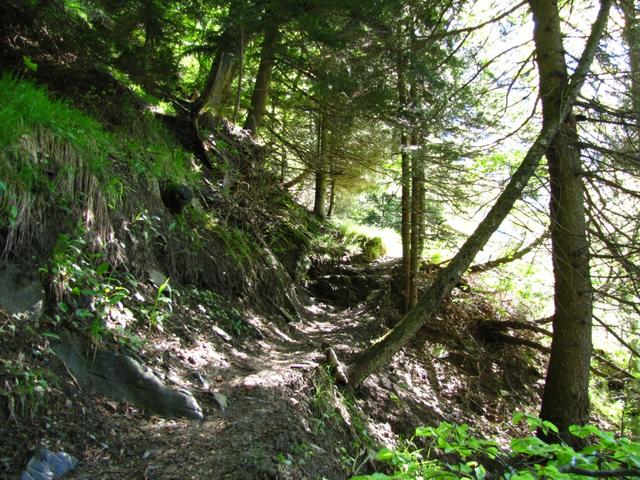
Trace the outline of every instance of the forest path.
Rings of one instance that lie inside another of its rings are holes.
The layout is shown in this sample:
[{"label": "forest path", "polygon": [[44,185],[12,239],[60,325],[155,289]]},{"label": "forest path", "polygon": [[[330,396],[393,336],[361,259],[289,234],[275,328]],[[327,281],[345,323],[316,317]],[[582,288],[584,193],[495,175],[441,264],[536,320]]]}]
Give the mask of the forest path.
[{"label": "forest path", "polygon": [[[220,338],[200,337],[188,346],[172,347],[178,358],[185,359],[196,368],[186,370],[170,361],[168,377],[180,377],[184,386],[198,387],[193,374],[201,381],[196,396],[206,414],[202,422],[139,416],[135,419],[116,416],[109,419],[114,444],[84,460],[70,478],[221,479],[336,479],[349,478],[344,470],[340,443],[318,418],[319,398],[316,370],[324,358],[320,344],[327,342],[342,355],[348,356],[370,340],[377,328],[377,320],[361,305],[351,308],[340,308],[311,297],[299,320],[285,325],[257,316],[245,319],[260,333],[260,339],[241,342],[219,342]],[[184,379],[190,379],[190,385],[185,385]]]}]

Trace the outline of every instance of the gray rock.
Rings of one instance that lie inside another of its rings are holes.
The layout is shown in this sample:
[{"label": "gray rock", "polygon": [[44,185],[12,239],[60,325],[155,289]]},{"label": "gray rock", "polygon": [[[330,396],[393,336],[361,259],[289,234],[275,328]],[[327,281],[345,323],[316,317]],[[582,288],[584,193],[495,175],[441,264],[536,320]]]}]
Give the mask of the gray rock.
[{"label": "gray rock", "polygon": [[158,288],[164,284],[168,280],[168,276],[160,270],[155,268],[149,268],[148,271],[149,280]]},{"label": "gray rock", "polygon": [[114,400],[125,401],[148,409],[164,417],[184,417],[192,419],[203,419],[203,411],[191,393],[186,390],[172,388],[166,385],[156,376],[152,370],[130,357],[116,353],[103,351],[91,352],[89,356],[85,354],[89,349],[79,338],[69,335],[62,335],[62,340],[53,344],[53,349],[71,371],[83,388],[105,395]]},{"label": "gray rock", "polygon": [[4,309],[9,314],[21,320],[36,321],[40,318],[44,310],[45,292],[36,272],[10,263],[0,269],[0,308]]},{"label": "gray rock", "polygon": [[223,412],[225,411],[228,406],[228,400],[227,396],[219,392],[212,392],[212,395],[217,404],[218,408]]}]

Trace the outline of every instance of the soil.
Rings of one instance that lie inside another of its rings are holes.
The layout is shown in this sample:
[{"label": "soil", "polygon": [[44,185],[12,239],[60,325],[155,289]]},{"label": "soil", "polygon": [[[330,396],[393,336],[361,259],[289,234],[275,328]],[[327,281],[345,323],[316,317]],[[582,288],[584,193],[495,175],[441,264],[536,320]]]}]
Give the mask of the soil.
[{"label": "soil", "polygon": [[[382,289],[351,309],[334,305],[321,298],[308,297],[302,318],[291,323],[245,310],[241,335],[233,337],[213,326],[207,310],[186,296],[163,331],[148,331],[148,343],[138,356],[168,382],[192,390],[205,413],[204,421],[160,418],[126,403],[117,403],[81,390],[61,363],[46,348],[41,339],[15,334],[12,342],[5,342],[0,357],[20,356],[25,363],[50,368],[56,374],[43,402],[31,404],[24,412],[16,408],[0,439],[0,474],[17,476],[37,446],[70,453],[80,459],[80,466],[64,478],[79,479],[204,479],[342,479],[373,470],[376,450],[411,436],[416,426],[437,424],[442,421],[469,423],[478,434],[499,439],[514,433],[514,427],[502,422],[514,412],[537,404],[542,377],[540,359],[522,346],[481,344],[473,337],[476,318],[495,314],[488,303],[468,292],[458,292],[448,300],[440,315],[427,325],[411,347],[397,355],[389,367],[370,378],[354,392],[337,389],[326,372],[321,344],[327,343],[346,361],[387,329],[383,318],[394,317],[385,299],[389,290]],[[358,271],[378,280],[395,268],[394,262],[383,262]]]}]

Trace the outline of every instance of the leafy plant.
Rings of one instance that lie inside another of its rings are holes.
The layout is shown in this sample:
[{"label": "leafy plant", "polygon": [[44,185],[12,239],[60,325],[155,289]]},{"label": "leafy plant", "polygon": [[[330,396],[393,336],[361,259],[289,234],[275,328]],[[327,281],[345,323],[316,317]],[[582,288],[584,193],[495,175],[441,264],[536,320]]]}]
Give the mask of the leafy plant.
[{"label": "leafy plant", "polygon": [[[169,285],[169,278],[167,278],[158,288],[154,301],[154,303],[148,314],[149,322],[150,326],[155,328],[162,327],[163,323],[172,313],[172,304],[171,289]],[[169,295],[164,295],[166,290]]]},{"label": "leafy plant", "polygon": [[193,288],[189,293],[192,298],[199,303],[207,313],[209,317],[215,321],[222,329],[229,332],[235,336],[240,337],[248,333],[250,329],[249,325],[245,322],[241,313],[224,297],[215,292],[208,290],[202,290]]},{"label": "leafy plant", "polygon": [[106,320],[113,310],[123,310],[122,302],[129,298],[130,293],[113,274],[111,265],[105,259],[101,252],[92,252],[83,234],[82,228],[78,227],[72,235],[60,234],[49,266],[45,271],[51,275],[58,299],[57,308],[54,318],[56,322],[69,322],[72,326],[88,333],[94,341],[100,341],[107,330]]},{"label": "leafy plant", "polygon": [[3,408],[17,424],[19,417],[29,416],[33,417],[38,409],[43,403],[45,394],[49,389],[49,384],[46,379],[46,375],[44,371],[38,369],[34,369],[26,365],[18,359],[14,360],[0,358],[0,405],[4,404]]},{"label": "leafy plant", "polygon": [[[376,459],[391,466],[392,474],[377,473],[353,477],[352,480],[411,479],[442,478],[462,478],[482,480],[489,476],[512,480],[525,480],[543,478],[560,480],[565,479],[599,477],[619,477],[640,478],[640,443],[624,438],[619,438],[594,426],[570,426],[570,433],[579,438],[592,440],[587,447],[577,450],[562,442],[548,443],[535,436],[511,439],[509,451],[499,451],[497,443],[478,438],[470,434],[468,425],[454,425],[444,422],[437,427],[420,427],[416,429],[415,436],[398,449],[384,448],[378,452]],[[530,415],[516,414],[513,422],[525,421],[531,429],[539,429],[546,433],[559,431],[553,424]],[[481,462],[487,459],[493,460],[492,464],[502,464],[503,468],[497,472],[489,472]],[[417,448],[414,443],[417,439],[425,440],[427,447]]]}]

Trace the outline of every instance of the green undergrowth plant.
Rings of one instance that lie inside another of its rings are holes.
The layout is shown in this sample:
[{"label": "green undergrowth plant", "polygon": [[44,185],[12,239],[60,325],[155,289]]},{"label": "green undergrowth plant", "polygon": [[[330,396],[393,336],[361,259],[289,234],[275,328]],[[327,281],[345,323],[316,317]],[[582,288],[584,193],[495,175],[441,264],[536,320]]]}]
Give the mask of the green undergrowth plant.
[{"label": "green undergrowth plant", "polygon": [[[46,145],[36,145],[30,150],[22,148],[26,139],[47,133],[47,139],[64,144],[64,149],[71,149],[81,159],[82,167],[97,177],[102,185],[106,185],[115,178],[120,178],[127,171],[141,176],[172,179],[193,179],[199,175],[191,167],[188,155],[171,139],[166,130],[150,113],[141,113],[127,128],[111,132],[93,118],[73,107],[64,101],[52,99],[44,88],[6,74],[0,77],[0,124],[4,125],[0,132],[0,156],[5,160],[0,163],[0,178],[7,184],[16,183],[26,190],[41,188],[47,179],[53,184],[61,172],[57,171],[61,166],[55,164],[56,159],[47,150]],[[69,168],[78,168],[76,164]]]},{"label": "green undergrowth plant", "polygon": [[[454,425],[443,421],[438,427],[418,427],[413,437],[396,448],[384,448],[377,453],[377,460],[387,465],[390,473],[377,473],[352,477],[352,480],[361,480],[449,478],[454,479],[463,478],[481,480],[488,478],[500,478],[512,480],[554,479],[621,478],[640,478],[640,443],[624,438],[619,438],[594,426],[570,426],[570,434],[589,443],[586,447],[577,450],[563,442],[548,443],[533,435],[522,438],[513,438],[507,451],[500,450],[496,442],[479,438],[472,434],[468,425]],[[514,424],[524,420],[532,431],[541,431],[546,434],[559,432],[553,424],[533,416],[518,413],[513,416]]]},{"label": "green undergrowth plant", "polygon": [[156,179],[189,183],[196,180],[199,174],[192,166],[189,157],[171,138],[161,124],[149,114],[141,114],[123,131],[110,131],[94,119],[63,101],[52,99],[44,88],[5,74],[0,77],[0,123],[3,127],[0,132],[0,225],[6,232],[4,253],[23,254],[31,248],[48,255],[46,238],[56,235],[61,221],[70,218],[86,218],[88,228],[104,238],[109,236],[111,229],[109,211],[119,208],[127,196],[140,189],[147,198]]},{"label": "green undergrowth plant", "polygon": [[346,254],[353,257],[358,257],[365,261],[371,262],[389,253],[396,252],[397,234],[389,229],[378,229],[362,225],[355,224],[346,220],[334,220],[328,223],[324,232],[319,234],[313,239],[312,250],[316,256],[327,258],[339,258]]},{"label": "green undergrowth plant", "polygon": [[242,313],[225,297],[211,290],[193,288],[187,292],[192,302],[197,302],[204,310],[211,320],[213,320],[220,328],[236,337],[242,337],[248,334],[251,329],[244,319]]},{"label": "green undergrowth plant", "polygon": [[[17,424],[24,418],[33,418],[38,411],[44,407],[46,395],[50,389],[49,372],[26,364],[20,357],[16,359],[0,358],[0,411],[4,411],[13,422]],[[0,415],[1,419],[5,415]]]},{"label": "green undergrowth plant", "polygon": [[[77,228],[72,234],[60,234],[48,266],[42,272],[48,276],[53,289],[56,305],[53,319],[55,324],[87,335],[96,346],[110,340],[134,349],[139,349],[144,342],[135,332],[136,318],[131,310],[124,305],[131,301],[132,291],[139,285],[131,275],[117,273],[106,259],[103,253],[92,250],[81,228]],[[156,300],[150,310],[155,312],[163,310]],[[158,314],[154,319],[158,323]],[[148,320],[152,322],[151,315]]]},{"label": "green undergrowth plant", "polygon": [[342,391],[336,386],[332,374],[323,368],[318,368],[313,380],[314,388],[314,394],[312,404],[314,414],[311,425],[316,435],[321,436],[332,435],[332,432],[345,431],[345,439],[336,441],[335,450],[345,471],[350,475],[355,475],[367,462],[370,456],[376,449],[375,442],[369,434],[364,415],[349,392]]},{"label": "green undergrowth plant", "polygon": [[337,221],[336,224],[340,235],[339,239],[352,255],[359,255],[366,261],[373,261],[385,255],[386,253],[386,248],[380,231],[371,228],[345,221]]}]

